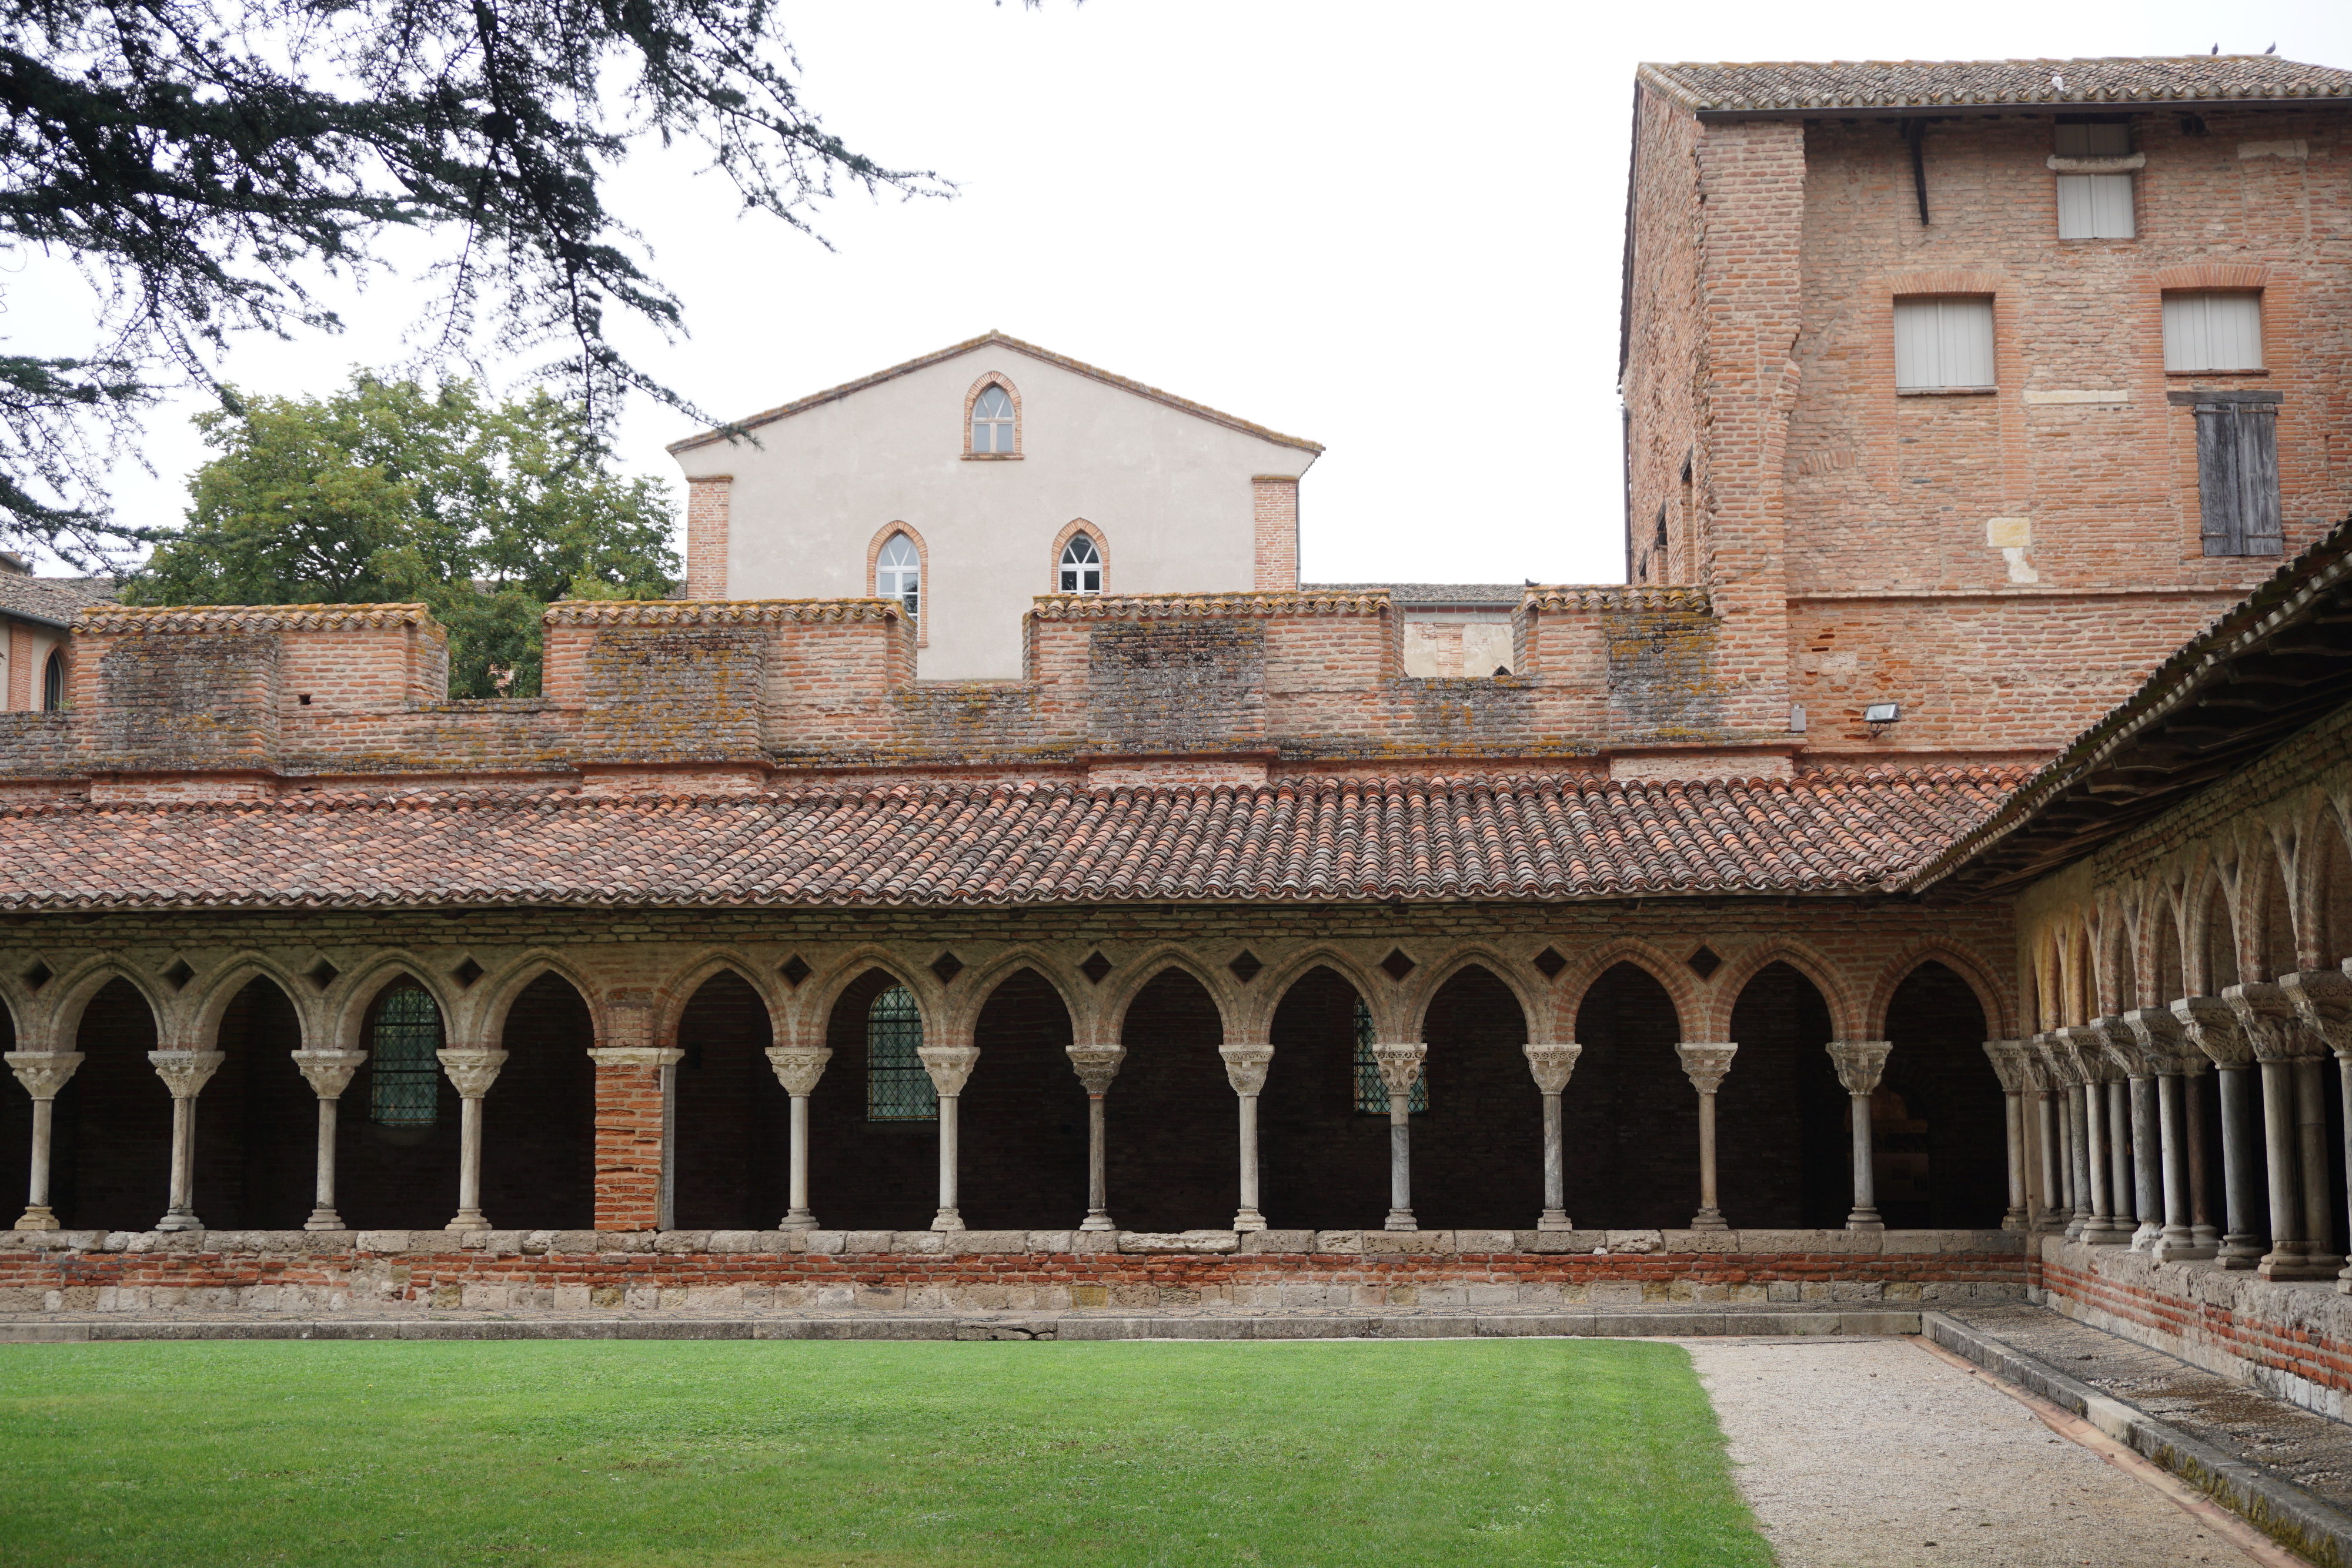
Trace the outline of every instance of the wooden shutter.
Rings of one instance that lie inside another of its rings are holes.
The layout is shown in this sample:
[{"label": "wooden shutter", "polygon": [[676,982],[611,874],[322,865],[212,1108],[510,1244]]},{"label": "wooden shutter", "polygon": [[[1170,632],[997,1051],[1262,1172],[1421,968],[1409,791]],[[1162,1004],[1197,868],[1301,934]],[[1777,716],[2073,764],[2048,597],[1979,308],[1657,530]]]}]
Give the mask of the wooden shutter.
[{"label": "wooden shutter", "polygon": [[2208,557],[2278,555],[2284,553],[2275,446],[2275,402],[2231,402],[2196,404],[2200,507],[2203,552]]},{"label": "wooden shutter", "polygon": [[1928,298],[1897,298],[1895,307],[1898,391],[1990,388],[1995,382],[1992,299],[1976,297]]}]

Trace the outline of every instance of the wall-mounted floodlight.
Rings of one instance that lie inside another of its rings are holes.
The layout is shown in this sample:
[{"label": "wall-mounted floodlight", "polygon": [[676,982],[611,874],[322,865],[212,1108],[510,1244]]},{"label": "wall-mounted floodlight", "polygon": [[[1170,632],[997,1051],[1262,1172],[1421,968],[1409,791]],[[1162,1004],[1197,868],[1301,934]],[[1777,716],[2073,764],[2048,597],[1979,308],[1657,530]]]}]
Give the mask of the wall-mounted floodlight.
[{"label": "wall-mounted floodlight", "polygon": [[1863,717],[1866,723],[1876,725],[1888,724],[1899,721],[1901,716],[1900,704],[1889,702],[1867,705]]}]

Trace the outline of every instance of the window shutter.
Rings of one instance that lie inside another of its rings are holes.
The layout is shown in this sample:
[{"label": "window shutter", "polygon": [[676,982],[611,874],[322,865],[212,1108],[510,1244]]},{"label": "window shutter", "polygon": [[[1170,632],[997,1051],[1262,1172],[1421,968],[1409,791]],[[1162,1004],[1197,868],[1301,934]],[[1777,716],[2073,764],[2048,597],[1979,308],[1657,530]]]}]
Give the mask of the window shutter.
[{"label": "window shutter", "polygon": [[1895,300],[1897,388],[1906,391],[1992,387],[1995,383],[1993,355],[1993,314],[1991,299],[1980,298],[1918,298]]},{"label": "window shutter", "polygon": [[2059,238],[2073,239],[2095,237],[2096,230],[2090,175],[2061,174],[2056,178],[2059,220]]},{"label": "window shutter", "polygon": [[2263,368],[2261,296],[2253,292],[2181,292],[2164,295],[2163,315],[2167,371],[2175,372],[2258,370]]},{"label": "window shutter", "polygon": [[2279,555],[2284,551],[2275,449],[2275,402],[2232,402],[2196,405],[2201,525],[2203,553],[2209,557]]},{"label": "window shutter", "polygon": [[2059,235],[2062,239],[2136,238],[2132,175],[2125,174],[2059,174],[2056,179],[2059,210]]}]

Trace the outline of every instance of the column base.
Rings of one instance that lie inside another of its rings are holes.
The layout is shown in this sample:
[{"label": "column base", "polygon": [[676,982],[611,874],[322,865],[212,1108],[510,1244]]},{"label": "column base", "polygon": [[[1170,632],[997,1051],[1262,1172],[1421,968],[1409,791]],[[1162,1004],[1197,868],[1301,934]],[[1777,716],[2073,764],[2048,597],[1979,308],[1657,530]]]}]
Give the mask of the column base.
[{"label": "column base", "polygon": [[2021,1210],[2012,1210],[2004,1215],[2000,1227],[2003,1231],[2024,1231],[2029,1229],[2027,1218]]},{"label": "column base", "polygon": [[1261,1211],[1255,1208],[1244,1208],[1237,1211],[1232,1228],[1238,1232],[1250,1231],[1261,1231],[1269,1228]]},{"label": "column base", "polygon": [[491,1228],[490,1223],[479,1209],[462,1210],[445,1226],[445,1229],[455,1231],[486,1230]]},{"label": "column base", "polygon": [[2061,1233],[2069,1240],[2081,1239],[2088,1222],[2087,1217],[2077,1215],[2069,1219]]},{"label": "column base", "polygon": [[2113,1228],[2111,1224],[2103,1228],[2100,1221],[2095,1219],[2084,1231],[2079,1239],[2087,1245],[2099,1246],[2119,1246],[2128,1244],[2132,1239],[2129,1230]]},{"label": "column base", "polygon": [[1389,1231],[1416,1231],[1419,1228],[1417,1220],[1410,1210],[1391,1209],[1382,1228]]},{"label": "column base", "polygon": [[1845,1227],[1849,1231],[1884,1231],[1886,1228],[1878,1211],[1874,1207],[1857,1207],[1850,1212]]},{"label": "column base", "polygon": [[1569,1216],[1562,1209],[1546,1209],[1540,1217],[1537,1228],[1538,1231],[1553,1232],[1572,1230],[1574,1227]]},{"label": "column base", "polygon": [[1082,1231],[1095,1232],[1116,1231],[1118,1228],[1106,1211],[1095,1210],[1088,1213],[1077,1228]]},{"label": "column base", "polygon": [[2299,1251],[2288,1252],[2275,1249],[2263,1257],[2255,1270],[2263,1279],[2282,1281],[2296,1281],[2334,1277],[2336,1271],[2335,1268],[2315,1269],[2312,1260]]},{"label": "column base", "polygon": [[936,1215],[929,1228],[935,1231],[950,1232],[965,1230],[967,1227],[958,1209],[941,1208]]},{"label": "column base", "polygon": [[2190,1228],[2192,1241],[2196,1246],[2217,1249],[2223,1239],[2219,1228],[2205,1224],[2193,1224]]},{"label": "column base", "polygon": [[1718,1209],[1708,1208],[1700,1210],[1691,1220],[1688,1228],[1695,1231],[1723,1231],[1730,1228]]},{"label": "column base", "polygon": [[779,1229],[786,1231],[815,1229],[820,1228],[818,1220],[812,1211],[802,1209],[789,1212],[780,1223]]},{"label": "column base", "polygon": [[2168,1228],[2148,1249],[2151,1257],[2158,1263],[2211,1260],[2217,1249],[2211,1245],[2199,1246],[2190,1231],[2186,1228]]},{"label": "column base", "polygon": [[2163,1234],[2163,1227],[2154,1222],[2143,1221],[2133,1234],[2131,1239],[2131,1248],[2137,1251],[2151,1251]]},{"label": "column base", "polygon": [[2338,1276],[2336,1287],[2339,1293],[2352,1295],[2352,1266],[2348,1266]]},{"label": "column base", "polygon": [[26,1231],[48,1231],[62,1228],[48,1205],[35,1205],[29,1207],[14,1226],[15,1229]]},{"label": "column base", "polygon": [[2264,1238],[2249,1233],[2226,1235],[2219,1244],[2215,1258],[2226,1270],[2252,1270],[2267,1250]]},{"label": "column base", "polygon": [[168,1213],[158,1220],[154,1228],[158,1231],[184,1231],[204,1229],[201,1220],[191,1213]]},{"label": "column base", "polygon": [[341,1230],[347,1228],[340,1216],[333,1209],[317,1208],[305,1222],[303,1228],[308,1231],[320,1231]]}]

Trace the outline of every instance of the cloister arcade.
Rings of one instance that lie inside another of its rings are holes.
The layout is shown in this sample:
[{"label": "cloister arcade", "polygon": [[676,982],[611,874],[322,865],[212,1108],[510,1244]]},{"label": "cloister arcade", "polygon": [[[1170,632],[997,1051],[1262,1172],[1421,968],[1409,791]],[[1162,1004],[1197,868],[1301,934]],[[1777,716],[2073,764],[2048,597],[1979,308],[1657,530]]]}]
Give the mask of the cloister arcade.
[{"label": "cloister arcade", "polygon": [[31,1171],[27,1228],[627,1229],[1197,1228],[1983,1228],[2023,1223],[2024,1145],[2004,1143],[2003,1087],[1985,1042],[2013,1031],[2004,989],[1966,948],[1922,940],[1859,977],[1789,939],[1466,945],[1236,937],[1228,941],[749,943],[666,956],[586,945],[514,950],[484,966],[484,947],[331,950],[306,967],[275,950],[110,949],[0,976],[0,1029],[25,1087],[0,1110],[0,1168]]}]

